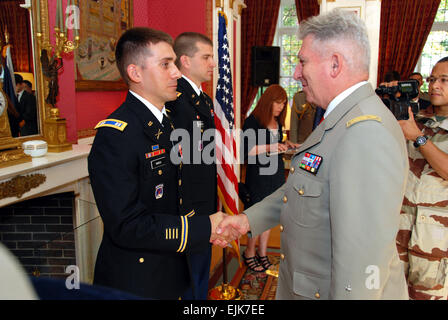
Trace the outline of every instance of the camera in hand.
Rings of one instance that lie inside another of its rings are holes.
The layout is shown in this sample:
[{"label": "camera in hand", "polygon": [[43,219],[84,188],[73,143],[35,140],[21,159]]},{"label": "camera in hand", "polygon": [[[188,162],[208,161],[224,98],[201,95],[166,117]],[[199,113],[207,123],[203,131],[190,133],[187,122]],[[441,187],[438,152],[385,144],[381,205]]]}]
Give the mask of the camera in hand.
[{"label": "camera in hand", "polygon": [[387,86],[380,86],[375,90],[376,94],[380,96],[383,102],[389,109],[393,114],[397,120],[405,120],[409,119],[408,107],[411,106],[414,117],[419,111],[419,107],[418,103],[410,100],[416,98],[419,94],[419,85],[417,80],[410,80],[406,81],[399,81],[397,86],[385,87]]}]

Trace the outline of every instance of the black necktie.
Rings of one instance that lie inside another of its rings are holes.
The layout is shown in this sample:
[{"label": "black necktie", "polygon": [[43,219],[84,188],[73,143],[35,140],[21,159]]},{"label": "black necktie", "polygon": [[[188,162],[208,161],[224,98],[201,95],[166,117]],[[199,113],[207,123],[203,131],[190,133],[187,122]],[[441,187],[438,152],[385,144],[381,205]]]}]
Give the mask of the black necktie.
[{"label": "black necktie", "polygon": [[163,115],[162,123],[163,127],[167,129],[167,130],[171,130],[171,122],[169,118],[165,115]]}]

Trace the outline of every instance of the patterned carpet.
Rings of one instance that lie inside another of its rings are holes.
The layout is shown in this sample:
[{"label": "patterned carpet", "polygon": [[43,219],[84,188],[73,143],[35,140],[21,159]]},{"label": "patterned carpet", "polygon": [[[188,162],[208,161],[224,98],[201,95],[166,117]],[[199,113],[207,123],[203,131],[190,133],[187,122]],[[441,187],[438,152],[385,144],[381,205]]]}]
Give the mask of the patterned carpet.
[{"label": "patterned carpet", "polygon": [[[242,300],[275,300],[275,296],[277,287],[277,282],[278,278],[273,276],[269,276],[264,272],[255,272],[249,269],[245,265],[241,268],[239,268],[232,282],[232,286],[236,286],[242,291]],[[268,256],[271,263],[275,265],[279,265],[279,254],[277,253],[268,252]]]}]

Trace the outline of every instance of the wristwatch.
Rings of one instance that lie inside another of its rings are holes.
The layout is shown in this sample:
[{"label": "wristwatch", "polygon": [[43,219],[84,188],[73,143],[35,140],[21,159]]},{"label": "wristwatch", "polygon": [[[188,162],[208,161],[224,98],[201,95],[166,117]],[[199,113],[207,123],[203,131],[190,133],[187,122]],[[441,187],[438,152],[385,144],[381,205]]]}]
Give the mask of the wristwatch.
[{"label": "wristwatch", "polygon": [[414,143],[414,147],[417,148],[418,148],[426,144],[427,142],[427,137],[425,136],[418,136],[415,141]]}]

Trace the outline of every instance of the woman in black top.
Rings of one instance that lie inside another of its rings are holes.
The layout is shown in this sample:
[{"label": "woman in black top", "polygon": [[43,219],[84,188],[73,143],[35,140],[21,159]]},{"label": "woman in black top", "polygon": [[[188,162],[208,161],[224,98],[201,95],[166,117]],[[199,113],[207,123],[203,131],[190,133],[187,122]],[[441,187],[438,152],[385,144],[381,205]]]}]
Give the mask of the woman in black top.
[{"label": "woman in black top", "polygon": [[[245,184],[250,197],[249,207],[258,202],[278,189],[285,181],[284,164],[282,156],[279,152],[285,151],[289,148],[293,148],[298,146],[288,141],[282,143],[283,138],[282,129],[284,125],[287,109],[285,108],[287,101],[287,95],[285,90],[279,85],[272,85],[264,92],[251,115],[244,121],[243,130],[242,153],[247,164]],[[267,244],[269,239],[270,229],[255,238],[248,238],[247,248],[243,255],[243,259],[250,269],[257,272],[261,272],[269,268],[271,264],[266,254]],[[258,252],[255,248],[257,240],[259,240]]]}]

